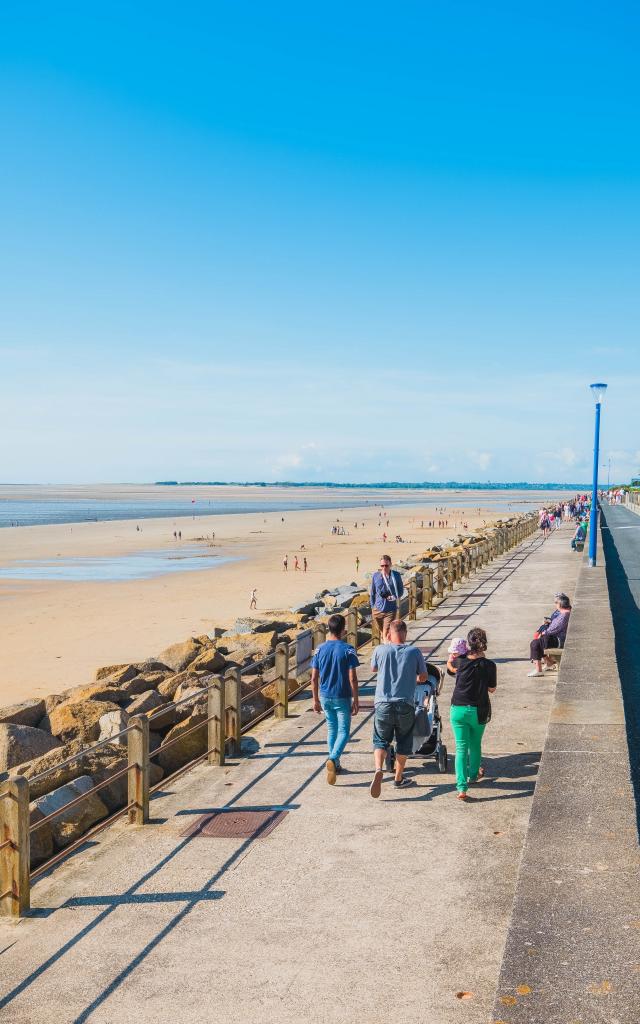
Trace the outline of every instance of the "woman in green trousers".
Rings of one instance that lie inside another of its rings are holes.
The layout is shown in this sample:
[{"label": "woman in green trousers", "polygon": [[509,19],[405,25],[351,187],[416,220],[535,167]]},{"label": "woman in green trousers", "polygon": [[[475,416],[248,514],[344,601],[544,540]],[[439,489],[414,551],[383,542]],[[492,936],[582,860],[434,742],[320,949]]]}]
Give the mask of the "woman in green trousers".
[{"label": "woman in green trousers", "polygon": [[489,694],[495,691],[497,683],[496,663],[485,657],[487,646],[487,637],[484,630],[477,628],[471,630],[467,636],[468,654],[449,658],[448,670],[455,674],[456,680],[451,703],[450,720],[456,746],[455,762],[457,797],[466,801],[469,783],[476,782],[484,773],[481,767],[481,745],[483,734],[491,713]]}]

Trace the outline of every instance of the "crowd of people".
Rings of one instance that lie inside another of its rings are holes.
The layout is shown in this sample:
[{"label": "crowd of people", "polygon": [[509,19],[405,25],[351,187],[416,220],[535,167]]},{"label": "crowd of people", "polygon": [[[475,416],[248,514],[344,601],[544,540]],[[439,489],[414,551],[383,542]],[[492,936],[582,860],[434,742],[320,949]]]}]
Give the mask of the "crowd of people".
[{"label": "crowd of people", "polygon": [[[395,753],[393,786],[399,790],[416,783],[404,775],[407,758],[412,752],[413,732],[416,720],[416,687],[427,680],[427,664],[419,648],[407,642],[407,624],[397,617],[404,588],[401,574],[393,569],[391,558],[385,554],[371,580],[370,599],[373,619],[379,629],[381,642],[372,652],[371,667],[376,677],[373,728],[373,775],[370,786],[370,797],[379,798],[382,788],[385,760],[392,746]],[[495,691],[497,683],[496,663],[486,657],[488,642],[484,629],[471,629],[466,639],[456,638],[448,652],[447,671],[456,678],[451,701],[450,722],[456,743],[455,766],[458,799],[467,800],[467,789],[485,775],[481,765],[481,740],[492,710],[489,695]],[[350,735],[352,716],[359,711],[357,668],[360,663],[356,649],[345,641],[345,617],[335,613],[329,620],[327,640],[316,649],[312,661],[311,686],[314,712],[324,713],[327,724],[327,742],[326,779],[331,786],[344,770],[341,759]]]},{"label": "crowd of people", "polygon": [[[402,790],[416,783],[405,775],[406,762],[413,749],[413,733],[416,722],[416,688],[428,679],[428,667],[421,649],[407,642],[407,624],[397,617],[404,590],[402,577],[392,566],[391,557],[383,555],[371,581],[370,594],[372,617],[380,633],[381,643],[373,649],[371,668],[376,678],[372,739],[373,751],[373,774],[369,789],[371,797],[375,799],[381,795],[385,763],[390,748],[395,752],[393,786]],[[449,719],[455,743],[456,798],[467,802],[469,788],[486,777],[482,762],[482,739],[492,711],[490,697],[497,689],[497,665],[487,656],[488,638],[484,629],[473,628],[465,638],[455,637],[448,648],[447,672],[454,680]],[[352,716],[359,712],[357,668],[360,662],[356,649],[345,640],[346,622],[344,616],[335,613],[329,620],[327,640],[316,649],[312,661],[311,686],[314,712],[324,713],[327,724],[326,780],[331,786],[345,770],[341,759],[350,736]],[[556,670],[557,665],[544,651],[564,646],[571,610],[571,601],[565,593],[555,594],[555,608],[538,628],[530,645],[530,657],[534,667],[528,676],[537,677]]]}]

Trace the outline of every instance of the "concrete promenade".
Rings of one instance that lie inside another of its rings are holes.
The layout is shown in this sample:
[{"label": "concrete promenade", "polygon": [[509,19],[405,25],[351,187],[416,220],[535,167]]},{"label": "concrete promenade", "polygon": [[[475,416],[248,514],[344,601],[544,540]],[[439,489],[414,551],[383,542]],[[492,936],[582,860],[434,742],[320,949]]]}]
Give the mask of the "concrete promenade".
[{"label": "concrete promenade", "polygon": [[[34,886],[30,918],[0,926],[0,1022],[10,1024],[112,1024],[125,1021],[290,1024],[386,1024],[391,1020],[487,1023],[492,1012],[536,777],[555,689],[554,675],[529,680],[528,640],[560,588],[572,595],[580,559],[569,550],[570,528],[564,527],[543,544],[537,536],[490,564],[411,628],[411,639],[442,661],[449,638],[479,624],[489,632],[490,655],[498,661],[498,687],[483,747],[489,780],[476,787],[468,805],[455,800],[454,774],[439,775],[433,759],[409,762],[417,786],[397,794],[386,780],[380,801],[370,799],[372,711],[365,707],[357,719],[344,762],[348,772],[331,788],[324,778],[325,727],[304,696],[292,702],[288,721],[263,724],[244,740],[245,757],[222,768],[199,766],[155,796],[150,824],[140,829],[118,823]],[[222,809],[225,822],[242,809],[286,811],[270,835],[235,839],[181,835],[201,816]],[[440,699],[450,753],[454,749],[448,722],[450,679]],[[363,701],[372,700],[368,664],[361,668]]]}]

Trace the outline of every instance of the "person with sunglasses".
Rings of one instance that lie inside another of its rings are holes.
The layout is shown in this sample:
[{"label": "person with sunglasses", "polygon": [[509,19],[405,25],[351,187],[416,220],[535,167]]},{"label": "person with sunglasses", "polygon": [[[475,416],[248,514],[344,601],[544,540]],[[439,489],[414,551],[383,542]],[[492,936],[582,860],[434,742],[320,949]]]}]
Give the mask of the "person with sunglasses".
[{"label": "person with sunglasses", "polygon": [[386,643],[391,622],[400,617],[400,601],[404,592],[403,580],[399,572],[392,569],[392,562],[390,556],[384,554],[380,560],[380,569],[373,574],[370,591],[370,601],[373,619],[377,624],[380,634],[381,643]]}]

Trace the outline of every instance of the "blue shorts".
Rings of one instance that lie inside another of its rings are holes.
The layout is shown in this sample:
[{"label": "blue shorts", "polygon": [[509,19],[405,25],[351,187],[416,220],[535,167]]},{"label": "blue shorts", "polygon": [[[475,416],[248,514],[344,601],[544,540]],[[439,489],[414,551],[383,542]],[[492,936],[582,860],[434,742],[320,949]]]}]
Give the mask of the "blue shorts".
[{"label": "blue shorts", "polygon": [[413,730],[415,719],[415,710],[413,704],[402,701],[375,704],[373,742],[374,749],[387,749],[395,739],[396,753],[408,757],[413,751]]}]

